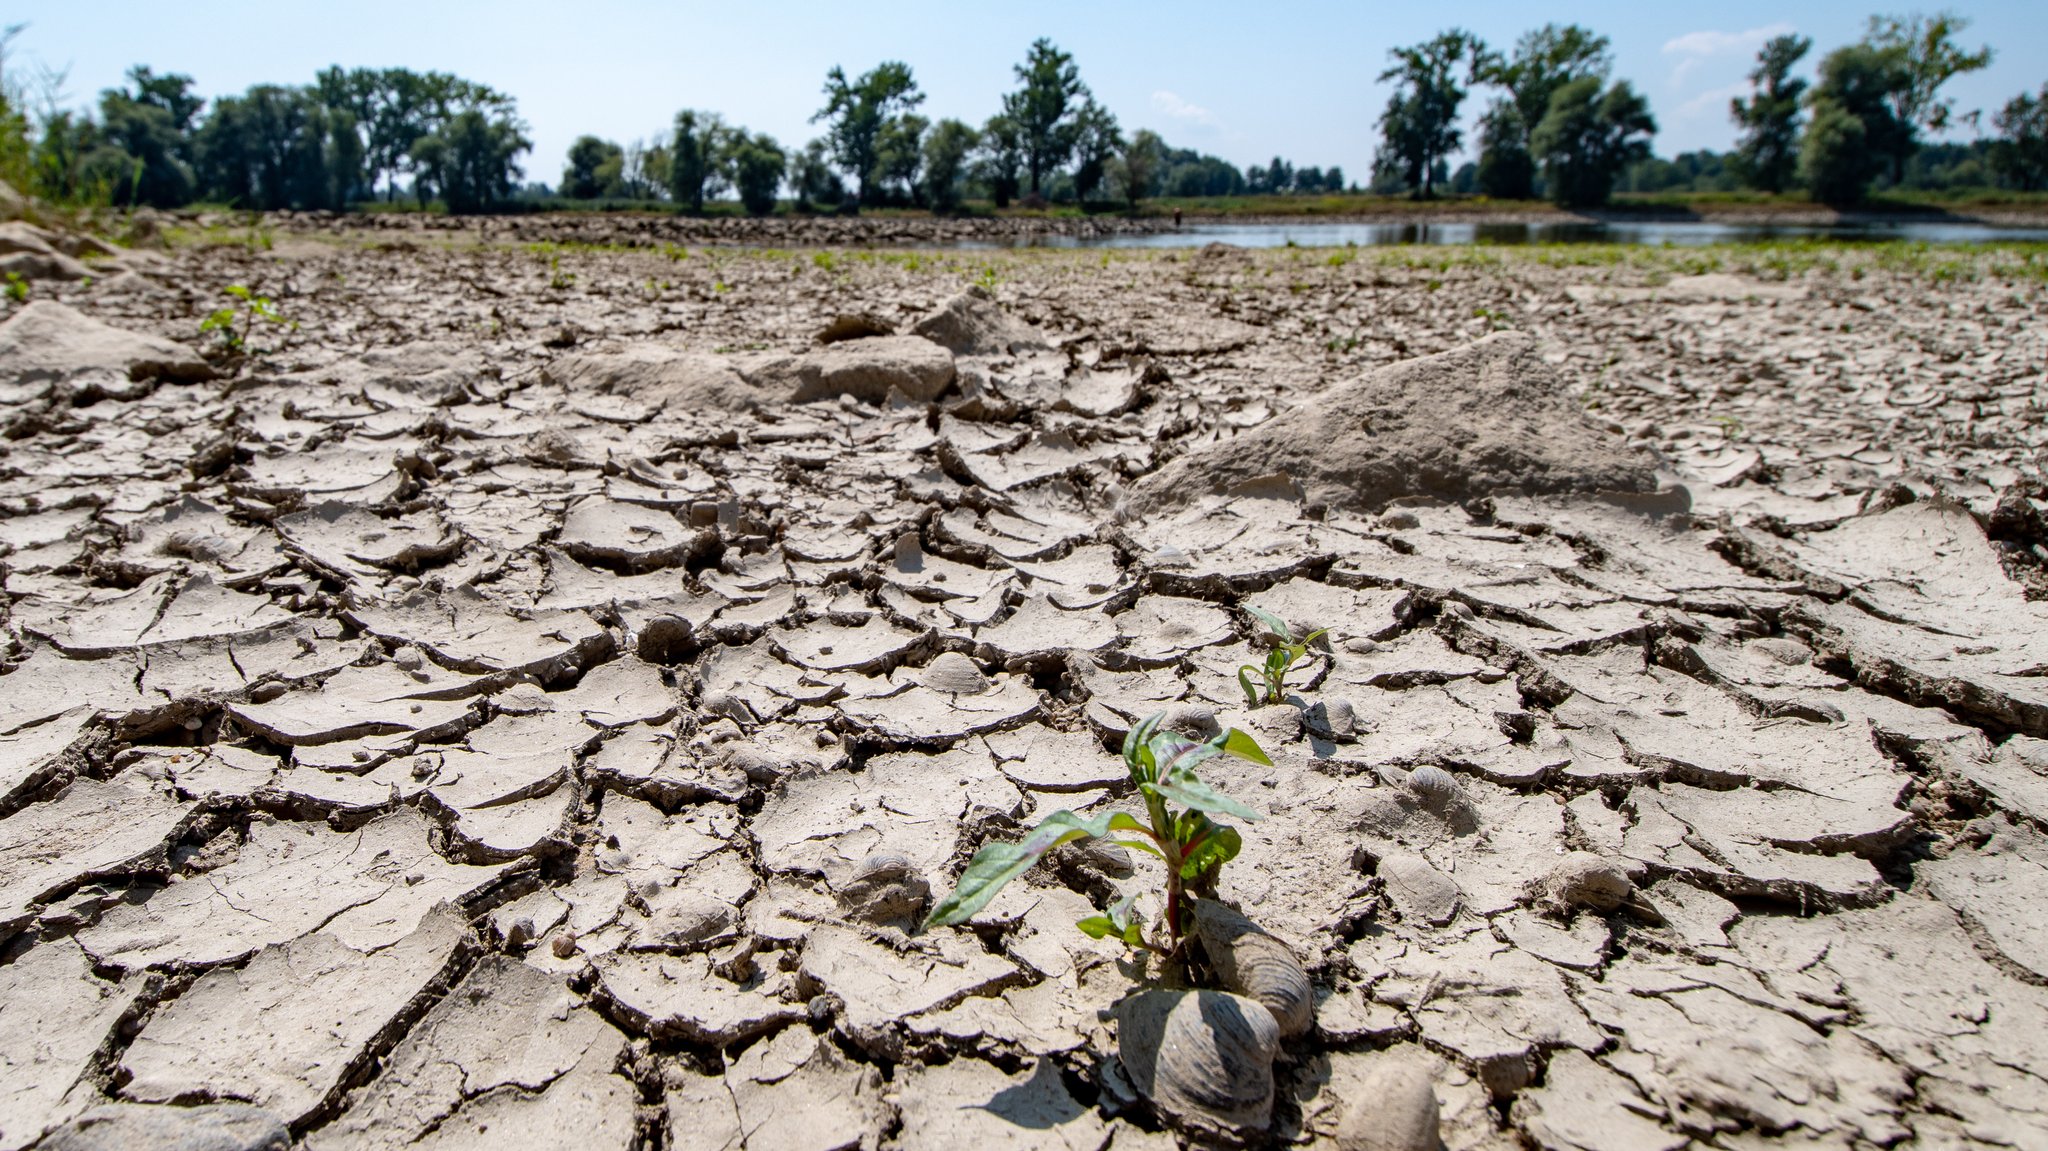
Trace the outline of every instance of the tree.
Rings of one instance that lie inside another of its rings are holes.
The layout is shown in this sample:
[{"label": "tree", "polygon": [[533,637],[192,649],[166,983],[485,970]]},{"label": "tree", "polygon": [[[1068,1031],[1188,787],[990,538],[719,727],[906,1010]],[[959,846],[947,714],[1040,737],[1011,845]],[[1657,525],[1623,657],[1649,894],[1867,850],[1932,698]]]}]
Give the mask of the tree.
[{"label": "tree", "polygon": [[998,113],[986,122],[980,133],[981,143],[973,168],[976,178],[989,187],[995,206],[999,209],[1008,207],[1020,188],[1020,170],[1024,164],[1022,132],[1015,120],[1005,113]]},{"label": "tree", "polygon": [[437,131],[414,144],[413,160],[425,179],[436,189],[451,213],[466,214],[486,211],[510,197],[516,180],[525,175],[516,158],[532,148],[523,123],[508,114],[488,115],[480,109],[470,108],[456,113]]},{"label": "tree", "polygon": [[1074,114],[1089,95],[1069,54],[1057,49],[1048,38],[1039,38],[1030,47],[1025,61],[1013,68],[1021,87],[1003,98],[1003,114],[1015,124],[1024,169],[1028,176],[1030,194],[1039,195],[1044,178],[1065,165],[1079,141],[1080,128]]},{"label": "tree", "polygon": [[1608,39],[1580,26],[1549,24],[1521,36],[1510,57],[1487,51],[1474,61],[1474,80],[1505,88],[1506,98],[1491,107],[1481,122],[1480,186],[1490,197],[1525,200],[1533,195],[1536,164],[1531,141],[1532,134],[1548,112],[1553,94],[1566,84],[1589,77],[1605,80],[1612,67]]},{"label": "tree", "polygon": [[2024,190],[2033,191],[2048,186],[2048,83],[2044,83],[2038,98],[2023,92],[2006,103],[1992,119],[2000,137],[1992,145],[1991,162],[1994,169],[2006,180]]},{"label": "tree", "polygon": [[924,138],[922,152],[924,195],[933,211],[942,213],[956,211],[963,200],[963,184],[969,156],[979,144],[979,135],[972,127],[956,119],[944,119],[933,125]]},{"label": "tree", "polygon": [[1141,129],[1132,135],[1111,170],[1111,179],[1129,205],[1135,210],[1140,200],[1153,194],[1158,186],[1165,161],[1166,148],[1162,139],[1149,129]]},{"label": "tree", "polygon": [[[1907,16],[1871,16],[1864,44],[1889,59],[1892,84],[1888,97],[1894,117],[1906,130],[1895,138],[1890,156],[1894,183],[1903,178],[1905,165],[1917,146],[1917,131],[1945,132],[1953,112],[1954,100],[1940,98],[1939,91],[1954,76],[1986,68],[1994,55],[1988,46],[1971,53],[1960,49],[1953,40],[1971,23],[1965,18],[1946,10],[1931,17],[1917,13]],[[1975,122],[1975,112],[1967,118]]]},{"label": "tree", "polygon": [[670,150],[669,189],[674,202],[692,213],[701,213],[706,199],[718,195],[726,186],[724,158],[735,137],[735,132],[717,113],[686,109],[676,113]]},{"label": "tree", "polygon": [[1531,135],[1531,153],[1541,161],[1550,199],[1566,207],[1596,207],[1608,202],[1616,177],[1628,163],[1649,156],[1648,137],[1657,130],[1646,101],[1624,80],[1603,90],[1600,77],[1586,76],[1561,86],[1553,93],[1547,113]]},{"label": "tree", "polygon": [[1114,115],[1091,99],[1086,99],[1076,114],[1076,132],[1074,184],[1078,198],[1084,202],[1089,201],[1107,180],[1110,165],[1126,144]]},{"label": "tree", "polygon": [[155,76],[149,68],[137,65],[128,73],[133,89],[109,89],[101,95],[101,133],[107,153],[101,162],[116,172],[111,190],[115,202],[150,204],[159,207],[175,207],[191,202],[198,188],[190,162],[192,128],[204,101],[190,93],[192,78],[180,75]]},{"label": "tree", "polygon": [[889,118],[877,138],[875,179],[883,198],[899,198],[920,204],[921,190],[922,144],[929,122],[926,118],[911,113]]},{"label": "tree", "polygon": [[1759,52],[1757,66],[1749,74],[1753,92],[1749,99],[1733,98],[1730,103],[1732,117],[1743,130],[1736,151],[1735,163],[1738,174],[1747,185],[1771,193],[1781,192],[1792,183],[1797,168],[1800,102],[1808,84],[1789,73],[1811,48],[1811,39],[1787,33],[1769,40]]},{"label": "tree", "polygon": [[1826,204],[1845,205],[1860,202],[1888,159],[1912,153],[1912,127],[1897,117],[1890,96],[1900,84],[1898,57],[1863,42],[1838,48],[1821,60],[1817,84],[1806,94],[1810,116],[1801,144],[1798,174],[1812,196]]},{"label": "tree", "polygon": [[766,216],[773,212],[787,159],[781,147],[771,136],[738,131],[732,135],[725,152],[725,161],[731,173],[731,179],[747,212],[753,216]]},{"label": "tree", "polygon": [[572,199],[595,199],[608,191],[607,170],[614,181],[623,173],[623,150],[616,144],[588,134],[578,138],[570,147],[559,190],[562,196]]},{"label": "tree", "polygon": [[833,171],[829,161],[829,147],[823,139],[812,139],[802,149],[790,153],[787,166],[787,179],[794,193],[797,209],[810,210],[814,207],[836,208],[845,199],[845,189],[838,175]]},{"label": "tree", "polygon": [[888,60],[850,83],[840,67],[831,68],[824,88],[827,104],[810,119],[828,121],[826,138],[837,166],[858,181],[858,204],[869,205],[880,190],[875,179],[883,130],[892,119],[907,114],[925,100],[908,65]]},{"label": "tree", "polygon": [[1380,82],[1394,81],[1398,88],[1381,115],[1382,154],[1389,158],[1388,168],[1399,171],[1419,198],[1433,197],[1435,190],[1433,176],[1440,160],[1458,148],[1463,139],[1458,126],[1458,112],[1466,93],[1454,73],[1464,63],[1467,83],[1471,82],[1473,70],[1487,57],[1483,43],[1461,29],[1452,29],[1423,44],[1389,50],[1395,63],[1378,76]]}]

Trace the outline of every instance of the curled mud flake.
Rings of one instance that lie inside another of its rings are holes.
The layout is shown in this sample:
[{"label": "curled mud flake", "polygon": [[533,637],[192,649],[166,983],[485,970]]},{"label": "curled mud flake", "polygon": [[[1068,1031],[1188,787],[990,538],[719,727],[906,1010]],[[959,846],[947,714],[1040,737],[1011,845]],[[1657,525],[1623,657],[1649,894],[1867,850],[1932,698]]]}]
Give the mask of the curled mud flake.
[{"label": "curled mud flake", "polygon": [[202,1147],[224,1151],[289,1151],[292,1136],[284,1120],[272,1111],[242,1103],[211,1103],[186,1106],[116,1103],[95,1107],[44,1137],[36,1146],[51,1151],[102,1151],[109,1148],[175,1148]]},{"label": "curled mud flake", "polygon": [[1307,974],[1292,947],[1264,930],[1244,915],[1214,900],[1196,899],[1191,906],[1196,934],[1220,982],[1229,990],[1264,1004],[1278,1023],[1281,1039],[1293,1039],[1305,1033],[1313,1023],[1314,993]]},{"label": "curled mud flake", "polygon": [[1626,869],[1619,863],[1589,852],[1574,851],[1559,859],[1548,875],[1541,880],[1541,889],[1545,897],[1559,908],[1583,907],[1602,913],[1617,911],[1635,897],[1635,886]]},{"label": "curled mud flake", "polygon": [[1119,1002],[1115,1009],[1118,1055],[1131,1083],[1169,1123],[1197,1138],[1249,1142],[1271,1124],[1275,1088],[1273,1065],[1281,1035],[1272,1014],[1259,1002],[1222,991],[1142,991]]},{"label": "curled mud flake", "polygon": [[1438,1103],[1430,1059],[1414,1054],[1388,1053],[1374,1056],[1368,1068],[1352,1083],[1345,1084],[1344,1113],[1336,1131],[1335,1140],[1338,1151],[1434,1151],[1442,1145]]}]

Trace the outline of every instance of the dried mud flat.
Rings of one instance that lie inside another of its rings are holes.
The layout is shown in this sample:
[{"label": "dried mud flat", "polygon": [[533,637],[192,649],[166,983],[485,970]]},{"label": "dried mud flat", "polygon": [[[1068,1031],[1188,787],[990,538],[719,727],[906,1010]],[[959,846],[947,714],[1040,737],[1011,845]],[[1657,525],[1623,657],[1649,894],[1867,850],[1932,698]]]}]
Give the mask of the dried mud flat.
[{"label": "dried mud flat", "polygon": [[[1853,251],[972,254],[392,247],[377,236],[102,257],[91,283],[42,280],[0,328],[8,655],[0,714],[0,1145],[278,1147],[1168,1148],[1180,1139],[1119,1059],[1120,1012],[1147,976],[1072,921],[1158,877],[1144,859],[1076,850],[1025,876],[964,929],[914,930],[973,850],[1061,806],[1088,813],[1129,799],[1113,741],[1154,710],[1253,730],[1277,765],[1217,774],[1219,787],[1261,811],[1219,893],[1292,947],[1314,979],[1314,1025],[1281,1045],[1266,1143],[1360,1147],[1553,1148],[2048,1146],[2048,732],[2039,467],[2048,338],[2038,255]],[[1289,705],[1247,711],[1232,674],[1256,656],[1249,605],[1331,633]],[[275,296],[297,332],[258,327],[249,360],[203,360],[190,336],[230,282]]]}]

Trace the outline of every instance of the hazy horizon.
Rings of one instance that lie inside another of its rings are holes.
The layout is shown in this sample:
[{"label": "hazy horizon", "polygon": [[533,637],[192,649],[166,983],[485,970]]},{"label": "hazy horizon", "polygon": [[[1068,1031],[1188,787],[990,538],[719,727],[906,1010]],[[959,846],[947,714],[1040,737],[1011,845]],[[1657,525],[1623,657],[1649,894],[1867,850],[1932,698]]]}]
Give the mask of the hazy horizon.
[{"label": "hazy horizon", "polygon": [[[1247,168],[1280,155],[1299,165],[1340,166],[1354,182],[1369,176],[1380,111],[1392,86],[1376,82],[1390,48],[1426,39],[1454,21],[1410,6],[1384,11],[1332,4],[1302,5],[1287,19],[1247,20],[1244,9],[1216,4],[1085,6],[1063,0],[1033,9],[902,4],[871,12],[804,1],[785,5],[774,18],[706,4],[661,5],[601,0],[564,10],[560,5],[447,3],[425,9],[359,4],[337,18],[297,5],[254,11],[213,0],[177,5],[35,1],[15,4],[6,22],[27,24],[12,61],[66,70],[66,106],[90,105],[134,63],[191,75],[208,99],[262,83],[305,84],[327,64],[446,70],[513,94],[536,147],[522,160],[528,179],[556,183],[570,142],[586,133],[624,142],[664,134],[677,108],[705,108],[794,146],[813,136],[825,72],[836,63],[857,74],[888,58],[908,62],[927,96],[922,114],[979,123],[994,111],[1030,41],[1045,35],[1074,55],[1084,80],[1127,129],[1152,128],[1176,146],[1200,149]],[[1581,23],[1613,39],[1616,77],[1630,79],[1651,103],[1661,129],[1653,145],[1658,155],[1729,147],[1735,135],[1726,110],[1764,38],[1791,30],[1815,39],[1805,73],[1822,53],[1863,33],[1872,7],[1826,0],[1786,17],[1783,6],[1737,0],[1711,12],[1602,3],[1559,5],[1539,19],[1520,6],[1492,2],[1462,7],[1456,22],[1499,48],[1545,20]],[[1960,40],[1997,50],[1992,66],[1949,85],[1959,109],[1991,112],[2012,96],[2048,82],[2048,6],[2007,1],[1958,7],[1973,23]],[[1463,107],[1468,124],[1489,99],[1482,88]]]}]

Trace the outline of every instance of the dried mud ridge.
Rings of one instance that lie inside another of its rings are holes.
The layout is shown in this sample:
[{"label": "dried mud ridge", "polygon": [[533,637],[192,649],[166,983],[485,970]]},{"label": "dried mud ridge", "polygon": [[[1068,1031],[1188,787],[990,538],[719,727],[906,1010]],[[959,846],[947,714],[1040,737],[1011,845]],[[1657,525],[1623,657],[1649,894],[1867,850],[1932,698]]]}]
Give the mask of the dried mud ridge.
[{"label": "dried mud ridge", "polygon": [[[162,1145],[204,1131],[216,1147],[1172,1147],[1117,1055],[1118,1005],[1147,985],[1117,950],[1071,927],[1122,890],[1156,883],[1143,859],[1069,851],[1008,889],[966,929],[905,931],[977,846],[1061,805],[1085,812],[1126,798],[1110,740],[1158,708],[1254,730],[1277,766],[1215,773],[1227,792],[1262,811],[1220,893],[1294,948],[1314,979],[1314,1026],[1281,1046],[1269,1143],[1414,1147],[1435,1122],[1448,1148],[2039,1147],[2048,1118],[2048,649],[2039,602],[2040,289],[1991,268],[1931,283],[1900,268],[1669,277],[1655,268],[1352,265],[1297,253],[1004,262],[996,303],[955,293],[974,265],[888,261],[433,254],[313,247],[107,256],[90,285],[45,279],[0,328],[8,651],[0,700],[0,1148]],[[302,324],[289,346],[233,363],[176,344],[230,281],[257,284]],[[1248,604],[1332,633],[1289,705],[1246,712],[1232,673],[1254,658]],[[1290,474],[1232,462],[1245,444],[1286,459]]]}]

